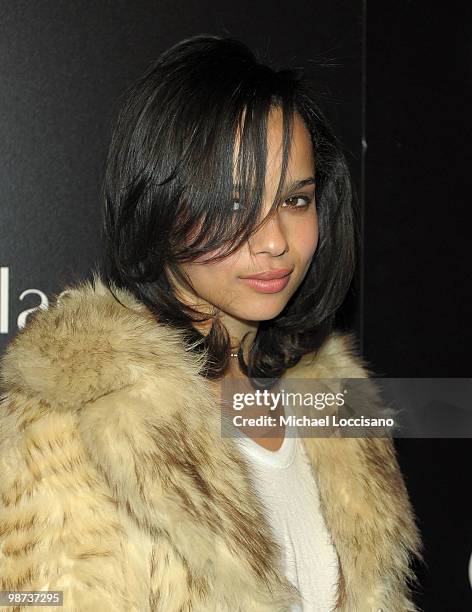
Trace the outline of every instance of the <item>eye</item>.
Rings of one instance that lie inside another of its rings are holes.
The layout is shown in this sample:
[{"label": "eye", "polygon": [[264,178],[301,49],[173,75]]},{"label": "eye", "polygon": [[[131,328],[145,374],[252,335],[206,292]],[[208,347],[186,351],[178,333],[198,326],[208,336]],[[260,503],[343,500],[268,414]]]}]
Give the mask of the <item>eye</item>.
[{"label": "eye", "polygon": [[[297,209],[301,208],[303,209],[309,206],[312,201],[310,197],[303,195],[298,196],[293,196],[285,201],[282,206],[287,208]],[[285,206],[286,202],[291,203],[287,206]],[[301,203],[297,204],[297,201],[301,201]]]},{"label": "eye", "polygon": [[[282,207],[293,209],[305,209],[310,205],[313,200],[309,196],[303,195],[298,196],[293,196],[285,201],[282,205]],[[238,199],[234,199],[232,205],[232,213],[243,209],[244,208]]]},{"label": "eye", "polygon": [[231,209],[229,210],[234,213],[243,211],[245,208],[243,204],[237,199],[235,198],[232,203]]}]

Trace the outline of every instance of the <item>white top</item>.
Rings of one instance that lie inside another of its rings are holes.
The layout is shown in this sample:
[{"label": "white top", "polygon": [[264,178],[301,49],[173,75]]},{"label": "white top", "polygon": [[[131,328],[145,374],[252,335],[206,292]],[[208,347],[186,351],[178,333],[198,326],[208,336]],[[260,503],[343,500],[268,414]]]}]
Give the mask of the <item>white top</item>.
[{"label": "white top", "polygon": [[[285,572],[287,577],[299,590],[303,599],[303,607],[297,605],[290,608],[294,612],[330,612],[334,608],[336,597],[336,582],[338,578],[338,565],[337,556],[320,509],[318,486],[314,477],[301,439],[295,436],[298,428],[286,426],[284,441],[278,451],[271,451],[259,445],[242,432],[235,438],[242,452],[248,459],[251,467],[254,485],[267,511],[267,518],[276,538],[284,550]],[[294,414],[286,408],[284,414]]]}]

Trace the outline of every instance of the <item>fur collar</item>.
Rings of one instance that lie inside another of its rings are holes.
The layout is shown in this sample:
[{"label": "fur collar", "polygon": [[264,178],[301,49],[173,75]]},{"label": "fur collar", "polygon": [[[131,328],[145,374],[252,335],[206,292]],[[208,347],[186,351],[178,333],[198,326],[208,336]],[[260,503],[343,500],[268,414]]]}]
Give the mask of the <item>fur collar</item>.
[{"label": "fur collar", "polygon": [[[283,576],[279,552],[250,481],[248,468],[232,439],[221,437],[220,417],[211,388],[200,374],[202,362],[184,348],[180,331],[156,323],[148,309],[125,290],[114,290],[126,308],[117,303],[96,273],[93,280],[68,287],[47,310],[39,310],[8,346],[0,371],[4,405],[0,420],[0,447],[39,418],[53,419],[57,431],[73,423],[89,457],[107,486],[106,493],[137,527],[155,541],[164,539],[172,544],[166,559],[177,557],[187,572],[187,597],[192,589],[202,594],[206,589],[224,593],[230,610],[286,611],[290,603],[298,600],[297,592]],[[345,612],[413,611],[408,582],[415,579],[410,567],[413,556],[421,557],[420,537],[391,440],[368,438],[304,438],[304,444],[318,482],[322,512],[340,560],[337,610]],[[366,378],[372,373],[356,352],[354,335],[334,332],[317,353],[305,357],[284,376],[330,378]]]}]

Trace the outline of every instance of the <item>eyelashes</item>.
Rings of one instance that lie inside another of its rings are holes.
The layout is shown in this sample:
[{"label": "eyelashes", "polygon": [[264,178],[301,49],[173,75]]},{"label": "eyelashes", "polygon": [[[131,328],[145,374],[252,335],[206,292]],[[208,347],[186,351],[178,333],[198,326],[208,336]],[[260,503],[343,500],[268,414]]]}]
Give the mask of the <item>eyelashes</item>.
[{"label": "eyelashes", "polygon": [[[306,195],[295,195],[287,199],[281,204],[281,208],[286,208],[294,210],[299,209],[304,210],[312,203],[314,198],[310,197]],[[232,212],[236,212],[242,209],[242,205],[240,204],[239,200],[235,199],[233,201]],[[292,204],[288,206],[284,206],[288,202],[292,201],[301,200],[305,203],[301,205],[299,204]]]},{"label": "eyelashes", "polygon": [[312,201],[312,198],[309,197],[305,195],[300,195],[298,196],[293,196],[285,200],[284,204],[287,202],[291,200],[302,200],[306,203],[300,206],[298,205],[289,206],[289,208],[302,209],[306,208]]}]

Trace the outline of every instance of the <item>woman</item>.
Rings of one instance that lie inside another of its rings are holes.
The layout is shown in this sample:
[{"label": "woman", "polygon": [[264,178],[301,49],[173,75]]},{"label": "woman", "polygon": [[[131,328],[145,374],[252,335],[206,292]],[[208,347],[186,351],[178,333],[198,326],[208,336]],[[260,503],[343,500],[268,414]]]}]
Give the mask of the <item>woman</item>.
[{"label": "woman", "polygon": [[[334,330],[333,317],[346,295],[353,272],[357,236],[348,170],[342,152],[317,106],[313,92],[301,75],[289,70],[278,71],[260,62],[243,44],[229,37],[195,36],[169,49],[129,91],[117,121],[108,157],[104,194],[104,266],[91,281],[67,287],[46,310],[36,312],[3,356],[0,431],[0,587],[4,590],[63,590],[65,610],[237,611],[332,610],[364,612],[416,610],[409,594],[414,577],[410,561],[420,557],[421,542],[391,439],[322,437],[291,438],[281,425],[269,436],[264,430],[241,427],[242,438],[222,436],[220,414],[223,382],[236,378],[245,390],[293,378],[367,378],[370,372],[355,348],[355,336]],[[383,409],[373,395],[367,405],[372,415]],[[249,278],[261,274],[273,280]]]}]

